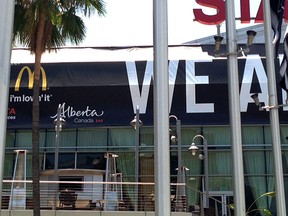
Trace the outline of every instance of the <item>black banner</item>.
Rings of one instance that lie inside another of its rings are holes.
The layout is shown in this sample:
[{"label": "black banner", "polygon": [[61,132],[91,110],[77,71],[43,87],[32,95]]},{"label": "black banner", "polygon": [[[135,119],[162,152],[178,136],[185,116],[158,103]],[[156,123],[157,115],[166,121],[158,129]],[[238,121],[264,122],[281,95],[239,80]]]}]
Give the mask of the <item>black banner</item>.
[{"label": "black banner", "polygon": [[[41,128],[50,128],[54,127],[53,121],[56,117],[58,104],[62,106],[62,115],[65,119],[68,127],[80,128],[85,127],[112,126],[127,126],[134,117],[136,106],[140,107],[140,117],[145,125],[153,125],[153,61],[135,61],[98,62],[48,63],[42,63],[41,78],[40,105],[40,122]],[[169,64],[169,83],[170,113],[177,116],[181,120],[183,125],[229,125],[228,87],[227,80],[227,58],[215,58],[209,54],[208,46],[203,46],[202,51],[210,58],[193,58],[189,56],[184,59],[170,59]],[[240,56],[238,60],[240,96],[242,124],[269,124],[269,110],[259,111],[250,96],[253,93],[258,93],[263,105],[268,105],[267,75],[265,70],[266,62],[261,53],[248,54],[246,57]],[[8,128],[31,128],[32,114],[32,108],[33,64],[11,64],[11,78],[9,98],[8,123]],[[284,108],[279,108],[280,118],[281,123],[288,124],[288,116]],[[285,97],[279,87],[278,94],[279,104],[282,104]],[[279,64],[276,60],[276,72],[279,68]],[[265,46],[259,46],[258,52]]]}]

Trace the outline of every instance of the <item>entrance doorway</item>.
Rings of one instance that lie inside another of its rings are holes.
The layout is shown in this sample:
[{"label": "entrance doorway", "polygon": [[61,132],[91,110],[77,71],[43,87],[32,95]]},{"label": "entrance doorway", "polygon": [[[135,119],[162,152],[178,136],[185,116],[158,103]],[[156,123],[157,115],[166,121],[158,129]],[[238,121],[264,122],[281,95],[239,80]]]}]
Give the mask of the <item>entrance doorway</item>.
[{"label": "entrance doorway", "polygon": [[210,190],[209,195],[211,198],[209,200],[209,206],[210,212],[212,209],[215,213],[215,216],[234,216],[234,212],[233,211],[229,206],[230,204],[234,204],[233,197],[233,192],[231,191],[211,191]]}]

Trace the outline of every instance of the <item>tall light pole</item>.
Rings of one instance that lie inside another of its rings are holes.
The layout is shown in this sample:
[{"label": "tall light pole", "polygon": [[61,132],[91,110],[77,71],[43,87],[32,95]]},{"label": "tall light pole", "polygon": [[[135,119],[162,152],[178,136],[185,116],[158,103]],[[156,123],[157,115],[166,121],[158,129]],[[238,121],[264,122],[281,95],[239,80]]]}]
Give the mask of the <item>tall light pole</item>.
[{"label": "tall light pole", "polygon": [[269,116],[270,114],[270,125],[272,137],[273,150],[274,166],[275,187],[276,195],[276,201],[277,215],[287,215],[286,212],[285,192],[283,174],[283,170],[281,148],[280,131],[279,120],[279,116],[277,106],[278,106],[276,84],[275,70],[274,59],[274,53],[272,45],[271,23],[270,0],[264,0],[264,22],[265,42],[266,60],[268,83],[269,101],[269,105],[274,108],[270,109]]},{"label": "tall light pole", "polygon": [[168,94],[169,90],[168,85],[168,28],[167,5],[167,0],[153,0],[153,24],[154,68],[153,66],[154,74],[154,114],[154,141],[155,149],[154,147],[155,187],[155,216],[169,216],[171,211],[170,194],[170,149],[166,147],[169,142],[169,99]]},{"label": "tall light pole", "polygon": [[[0,142],[1,148],[0,161],[4,162],[5,156],[6,132],[7,119],[8,105],[8,101],[10,78],[10,71],[11,51],[13,23],[15,2],[10,0],[1,0],[0,3],[0,49],[2,54],[0,56],[0,99],[1,97],[0,104],[0,126],[1,130],[0,135],[1,139]],[[4,167],[4,163],[1,163],[0,168],[0,197],[2,197],[2,184]],[[0,198],[0,207],[2,202]],[[1,210],[0,213],[1,216]]]},{"label": "tall light pole", "polygon": [[[139,118],[139,107],[137,104],[136,109],[136,115],[132,121],[131,120],[130,124],[135,130],[135,182],[138,183],[139,181],[139,155],[140,137],[140,128],[143,124],[141,120]],[[137,183],[135,186],[135,196],[136,200],[135,205],[135,211],[138,211],[138,194],[139,186]]]},{"label": "tall light pole", "polygon": [[[61,116],[61,106],[59,103],[57,110],[57,116],[55,120],[54,120],[56,136],[55,134],[55,151],[54,168],[54,181],[59,181],[58,168],[59,151],[60,137],[60,133],[62,130],[64,123],[65,125],[65,121]],[[55,193],[57,196],[58,187],[59,189],[58,183],[55,183]],[[56,199],[55,202],[56,204]]]},{"label": "tall light pole", "polygon": [[[173,142],[177,142],[178,163],[177,168],[177,183],[185,183],[185,179],[184,181],[182,177],[185,177],[184,173],[185,171],[185,167],[182,167],[182,163],[181,144],[181,120],[178,119],[177,116],[173,115],[170,115],[168,119],[173,118],[176,120],[176,138],[175,135],[173,135],[171,137],[171,141]],[[177,211],[184,211],[184,205],[183,201],[184,201],[181,196],[186,196],[185,190],[185,186],[183,185],[177,185],[176,192],[176,201]]]},{"label": "tall light pole", "polygon": [[173,118],[176,120],[176,137],[171,136],[171,141],[174,142],[176,141],[177,143],[178,162],[178,171],[178,173],[177,171],[178,178],[181,173],[182,162],[181,147],[181,141],[182,143],[181,136],[181,120],[177,118],[178,117],[174,115],[170,115],[168,119]]},{"label": "tall light pole", "polygon": [[225,0],[226,8],[226,24],[227,46],[228,47],[227,54],[228,85],[229,105],[229,111],[231,134],[231,143],[233,163],[233,182],[235,207],[235,212],[234,210],[236,216],[244,216],[246,211],[245,200],[244,173],[243,162],[242,140],[241,123],[240,108],[239,85],[238,64],[237,59],[238,51],[236,35],[235,18],[235,9],[234,0]]},{"label": "tall light pole", "polygon": [[[189,147],[189,151],[191,151],[192,155],[195,156],[196,152],[198,149],[198,148],[195,144],[195,139],[198,138],[202,138],[203,140],[203,151],[204,155],[199,155],[199,159],[204,159],[204,180],[205,198],[205,202],[203,206],[205,208],[209,208],[209,179],[208,162],[208,147],[207,140],[204,136],[199,134],[200,135],[195,135],[193,138],[191,146]],[[202,210],[201,212],[203,212]]]}]

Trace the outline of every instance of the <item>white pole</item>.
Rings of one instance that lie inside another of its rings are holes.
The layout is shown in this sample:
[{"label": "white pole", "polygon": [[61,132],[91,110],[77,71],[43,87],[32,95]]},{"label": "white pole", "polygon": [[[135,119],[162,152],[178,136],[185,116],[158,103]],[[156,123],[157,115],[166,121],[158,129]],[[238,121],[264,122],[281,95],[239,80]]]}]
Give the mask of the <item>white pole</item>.
[{"label": "white pole", "polygon": [[[6,133],[7,116],[8,108],[9,82],[10,84],[10,70],[11,52],[12,36],[14,12],[14,8],[15,2],[11,0],[1,0],[0,3],[0,48],[1,52],[0,59],[0,120],[1,118],[0,125],[0,138],[1,138],[0,142],[1,148],[0,161],[4,162],[5,155]],[[1,163],[0,168],[0,197],[2,197],[2,184],[4,168],[4,163]],[[0,200],[0,207],[1,205],[1,198]],[[1,216],[1,210],[0,213]]]},{"label": "white pole", "polygon": [[[276,195],[276,201],[277,215],[286,215],[285,193],[283,173],[282,157],[281,150],[280,130],[278,108],[272,108],[269,113],[270,115],[270,125],[271,129],[273,150],[274,164],[275,187]],[[275,74],[274,53],[272,43],[271,21],[271,17],[270,4],[269,0],[264,0],[264,24],[265,40],[266,62],[268,82],[269,101],[269,105],[277,107],[278,103],[277,99],[276,80]]]},{"label": "white pole", "polygon": [[170,160],[169,137],[169,124],[168,81],[168,33],[167,0],[153,0],[153,33],[154,55],[154,142],[155,148],[154,152],[155,182],[155,216],[169,216],[171,212],[170,193]]},{"label": "white pole", "polygon": [[244,181],[243,160],[242,141],[241,132],[241,123],[240,108],[239,87],[238,66],[237,57],[238,53],[236,33],[235,20],[235,9],[234,0],[226,0],[226,23],[227,45],[227,59],[228,81],[229,107],[229,111],[231,134],[231,143],[233,159],[233,178],[234,194],[235,212],[235,216],[241,216],[245,215],[246,210],[245,203],[245,192]]}]

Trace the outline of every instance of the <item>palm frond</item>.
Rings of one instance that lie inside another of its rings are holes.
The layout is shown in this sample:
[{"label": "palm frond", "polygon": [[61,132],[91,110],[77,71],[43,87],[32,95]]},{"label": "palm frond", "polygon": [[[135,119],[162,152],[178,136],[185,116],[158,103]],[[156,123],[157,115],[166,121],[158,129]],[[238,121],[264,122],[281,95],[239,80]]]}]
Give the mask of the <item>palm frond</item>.
[{"label": "palm frond", "polygon": [[17,41],[25,46],[29,47],[32,53],[36,50],[36,45],[37,31],[40,13],[44,13],[46,18],[45,23],[45,32],[42,41],[42,45],[43,53],[46,49],[49,51],[60,46],[64,46],[66,41],[70,41],[75,44],[78,44],[84,40],[86,33],[86,29],[85,24],[81,17],[77,14],[88,16],[96,12],[101,16],[106,14],[105,3],[103,0],[56,0],[46,0],[44,3],[43,0],[15,0],[15,16],[14,27],[13,42]]},{"label": "palm frond", "polygon": [[63,14],[62,17],[61,25],[62,27],[62,36],[67,39],[76,44],[78,44],[83,41],[85,37],[86,29],[85,25],[83,21],[79,16],[75,15],[74,11],[73,9]]}]

